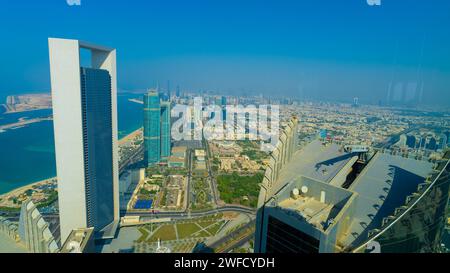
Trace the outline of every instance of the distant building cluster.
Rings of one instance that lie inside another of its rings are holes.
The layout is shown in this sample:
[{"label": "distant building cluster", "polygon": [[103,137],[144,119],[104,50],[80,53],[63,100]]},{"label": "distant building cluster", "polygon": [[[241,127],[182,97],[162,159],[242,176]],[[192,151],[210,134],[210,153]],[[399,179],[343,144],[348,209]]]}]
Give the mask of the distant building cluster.
[{"label": "distant building cluster", "polygon": [[403,148],[407,148],[415,150],[444,151],[448,146],[448,140],[450,136],[450,132],[449,131],[438,133],[431,131],[426,131],[424,132],[413,132],[406,134],[402,134],[399,140],[396,145]]}]

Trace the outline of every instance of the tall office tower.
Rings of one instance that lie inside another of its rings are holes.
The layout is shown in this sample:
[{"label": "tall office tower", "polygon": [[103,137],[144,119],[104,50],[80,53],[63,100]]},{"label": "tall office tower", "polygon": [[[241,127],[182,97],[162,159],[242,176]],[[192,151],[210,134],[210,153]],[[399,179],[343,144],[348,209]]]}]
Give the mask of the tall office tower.
[{"label": "tall office tower", "polygon": [[161,105],[161,115],[160,113],[161,119],[161,158],[166,159],[170,157],[171,151],[171,106],[169,101],[165,102],[162,102]]},{"label": "tall office tower", "polygon": [[415,136],[411,135],[409,135],[408,134],[407,139],[406,145],[410,148],[415,148],[416,144],[416,140]]},{"label": "tall office tower", "polygon": [[176,90],[176,95],[179,99],[181,96],[180,87],[181,86],[177,85]]},{"label": "tall office tower", "polygon": [[440,150],[445,150],[447,147],[447,142],[448,140],[446,134],[442,133],[440,136],[439,147]]},{"label": "tall office tower", "polygon": [[[53,107],[56,161],[58,182],[61,239],[64,243],[72,230],[83,228],[94,228],[96,234],[104,238],[113,238],[119,219],[119,177],[118,154],[116,60],[116,50],[72,40],[49,38],[49,44],[51,79]],[[91,67],[80,67],[80,48],[91,51]]]},{"label": "tall office tower", "polygon": [[344,146],[331,142],[324,146],[322,141],[314,140],[296,152],[283,164],[282,152],[287,143],[282,136],[276,150],[272,153],[270,163],[266,170],[259,197],[256,225],[255,252],[264,253],[327,253],[348,252],[357,253],[375,250],[384,253],[418,253],[439,251],[442,235],[445,229],[450,181],[450,151],[435,164],[426,159],[417,159],[413,156],[397,155],[387,151],[358,146]]},{"label": "tall office tower", "polygon": [[171,98],[170,83],[169,79],[167,82],[167,100],[170,100]]},{"label": "tall office tower", "polygon": [[44,220],[42,216],[32,201],[28,200],[22,204],[19,222],[19,236],[21,240],[25,245],[28,250],[33,253],[57,253],[59,250],[57,243],[49,229],[48,223]]},{"label": "tall office tower", "polygon": [[427,145],[426,148],[433,151],[437,150],[437,148],[438,148],[436,139],[433,137],[432,136],[429,140]]},{"label": "tall office tower", "polygon": [[146,165],[151,166],[159,162],[161,158],[161,121],[160,123],[161,107],[160,98],[158,92],[154,91],[151,91],[144,95],[144,145],[145,149],[144,158]]},{"label": "tall office tower", "polygon": [[227,115],[227,114],[226,110],[227,100],[225,96],[222,96],[221,99],[222,116],[223,121],[226,121]]},{"label": "tall office tower", "polygon": [[406,147],[407,145],[408,138],[406,134],[401,134],[403,135],[400,135],[399,141],[395,144],[401,147]]},{"label": "tall office tower", "polygon": [[221,106],[226,106],[227,104],[227,100],[225,96],[222,96],[221,99]]}]

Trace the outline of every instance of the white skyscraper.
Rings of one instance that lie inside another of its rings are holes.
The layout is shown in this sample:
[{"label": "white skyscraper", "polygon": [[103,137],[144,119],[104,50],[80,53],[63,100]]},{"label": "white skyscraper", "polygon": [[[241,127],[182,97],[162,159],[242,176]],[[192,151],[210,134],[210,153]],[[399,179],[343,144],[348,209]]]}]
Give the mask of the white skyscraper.
[{"label": "white skyscraper", "polygon": [[[77,40],[58,39],[50,38],[49,43],[51,81],[54,122],[55,147],[58,183],[61,240],[62,244],[74,229],[93,227],[96,232],[102,231],[103,237],[110,237],[115,230],[119,217],[119,198],[118,151],[116,61],[116,50],[81,42]],[[91,67],[80,67],[80,47],[91,51]]]}]

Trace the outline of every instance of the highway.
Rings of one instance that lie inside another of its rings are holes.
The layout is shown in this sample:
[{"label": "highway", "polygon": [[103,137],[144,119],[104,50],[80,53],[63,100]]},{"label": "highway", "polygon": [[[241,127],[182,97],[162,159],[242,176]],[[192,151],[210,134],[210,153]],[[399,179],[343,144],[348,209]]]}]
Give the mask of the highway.
[{"label": "highway", "polygon": [[144,153],[144,147],[142,144],[133,154],[124,161],[120,162],[119,171],[119,175],[122,175],[123,173],[129,165],[133,164],[139,161],[140,156]]},{"label": "highway", "polygon": [[211,189],[213,200],[216,207],[220,206],[219,205],[219,200],[220,200],[218,191],[217,186],[217,181],[214,176],[211,167],[211,158],[212,158],[208,143],[204,138],[203,143],[203,145],[206,152],[207,157],[206,161],[206,165],[208,172],[208,179]]},{"label": "highway", "polygon": [[253,220],[248,223],[234,231],[230,233],[208,246],[207,247],[211,249],[217,250],[218,249],[223,245],[227,243],[232,241],[233,239],[238,238],[239,235],[246,235],[235,242],[233,242],[224,249],[219,251],[221,252],[219,253],[227,253],[233,249],[241,246],[250,240],[254,238],[254,232],[250,232],[249,234],[245,234],[246,230],[255,226],[256,222],[257,221]]},{"label": "highway", "polygon": [[193,154],[191,149],[188,149],[187,152],[186,157],[187,155],[187,165],[188,171],[187,178],[187,184],[186,188],[187,194],[186,193],[187,199],[186,210],[190,210],[189,209],[191,205],[191,189],[192,171],[192,167],[193,159],[192,161]]},{"label": "highway", "polygon": [[202,211],[188,212],[190,211],[178,212],[159,212],[155,213],[151,212],[130,212],[122,211],[123,216],[140,216],[141,218],[150,219],[166,218],[179,219],[186,219],[207,216],[225,212],[234,212],[255,215],[256,211],[253,209],[241,206],[233,205],[229,205],[227,206],[219,207],[214,209]]}]

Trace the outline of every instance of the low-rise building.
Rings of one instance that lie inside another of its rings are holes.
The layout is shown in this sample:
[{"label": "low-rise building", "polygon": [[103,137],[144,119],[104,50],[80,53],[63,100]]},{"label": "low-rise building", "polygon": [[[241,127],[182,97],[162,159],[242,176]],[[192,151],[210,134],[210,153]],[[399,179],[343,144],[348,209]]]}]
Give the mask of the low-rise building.
[{"label": "low-rise building", "polygon": [[173,157],[184,158],[186,157],[187,149],[187,147],[185,146],[176,146],[178,147],[173,147],[172,150],[172,155]]},{"label": "low-rise building", "polygon": [[169,168],[185,168],[186,164],[186,159],[185,157],[181,157],[171,156],[169,159],[168,164]]}]

